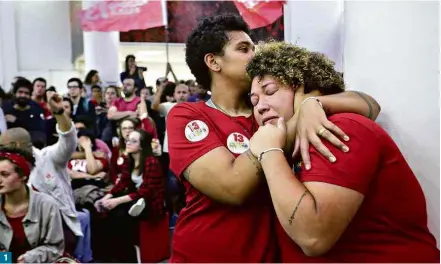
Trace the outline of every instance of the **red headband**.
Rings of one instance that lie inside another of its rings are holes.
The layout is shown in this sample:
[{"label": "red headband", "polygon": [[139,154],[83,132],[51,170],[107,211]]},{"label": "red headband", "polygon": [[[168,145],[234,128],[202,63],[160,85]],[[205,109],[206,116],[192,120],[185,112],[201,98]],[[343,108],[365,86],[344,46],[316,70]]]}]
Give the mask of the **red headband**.
[{"label": "red headband", "polygon": [[23,172],[25,176],[29,176],[31,171],[31,164],[22,156],[18,154],[14,153],[2,152],[1,154],[0,152],[0,157],[2,157],[6,158],[19,167]]}]

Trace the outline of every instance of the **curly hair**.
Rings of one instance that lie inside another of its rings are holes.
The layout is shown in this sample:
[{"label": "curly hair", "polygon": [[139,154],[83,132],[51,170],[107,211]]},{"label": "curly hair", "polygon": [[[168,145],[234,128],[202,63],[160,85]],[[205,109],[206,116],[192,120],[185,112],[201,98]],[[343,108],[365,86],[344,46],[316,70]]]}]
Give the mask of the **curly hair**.
[{"label": "curly hair", "polygon": [[336,71],[334,67],[335,63],[329,59],[324,54],[317,52],[311,52],[304,48],[283,42],[271,41],[266,43],[259,43],[258,49],[255,55],[247,66],[247,73],[252,80],[256,77],[260,79],[267,75],[273,76],[283,84],[296,88],[300,85],[304,85],[304,92],[308,93],[315,90],[319,91],[324,95],[339,93],[344,91],[345,87],[342,73]]},{"label": "curly hair", "polygon": [[[0,153],[6,153],[17,154],[21,156],[26,159],[27,163],[28,161],[32,168],[33,167],[35,166],[35,159],[32,153],[23,149],[10,147],[0,147]],[[28,175],[24,175],[23,171],[21,168],[14,164],[15,168],[15,171],[21,176],[30,176]],[[0,157],[0,161],[3,160],[10,160],[6,157]]]},{"label": "curly hair", "polygon": [[186,44],[186,62],[192,73],[196,78],[197,82],[207,89],[210,89],[211,83],[211,78],[208,66],[205,63],[204,58],[206,54],[211,53],[221,56],[223,55],[225,46],[229,40],[226,32],[233,31],[242,31],[250,35],[250,30],[248,25],[240,16],[233,14],[226,13],[224,14],[203,18],[199,23],[197,27],[192,30],[187,39]]},{"label": "curly hair", "polygon": [[30,91],[29,92],[31,96],[33,92],[33,86],[31,82],[27,79],[23,78],[19,78],[14,84],[13,87],[13,91],[14,95],[16,94],[19,88],[26,88]]}]

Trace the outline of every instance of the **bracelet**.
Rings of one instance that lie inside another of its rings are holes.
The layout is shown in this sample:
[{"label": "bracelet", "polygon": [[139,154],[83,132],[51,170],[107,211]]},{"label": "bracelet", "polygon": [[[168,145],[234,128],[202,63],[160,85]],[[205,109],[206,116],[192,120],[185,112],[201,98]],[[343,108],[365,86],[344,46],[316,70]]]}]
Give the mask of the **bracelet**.
[{"label": "bracelet", "polygon": [[280,148],[271,148],[269,149],[268,149],[264,151],[259,154],[258,160],[260,163],[264,154],[272,151],[279,151],[283,153],[285,152]]},{"label": "bracelet", "polygon": [[305,104],[307,101],[311,99],[311,100],[313,99],[317,101],[322,109],[323,109],[323,106],[320,100],[316,97],[308,97],[306,98],[302,101],[301,105]]}]

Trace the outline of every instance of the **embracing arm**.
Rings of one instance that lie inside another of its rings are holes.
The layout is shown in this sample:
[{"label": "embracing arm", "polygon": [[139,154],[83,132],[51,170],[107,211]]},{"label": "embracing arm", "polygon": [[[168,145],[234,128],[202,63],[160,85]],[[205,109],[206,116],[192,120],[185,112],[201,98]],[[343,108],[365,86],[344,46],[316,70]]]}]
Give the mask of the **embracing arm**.
[{"label": "embracing arm", "polygon": [[248,151],[235,158],[223,145],[212,150],[200,157],[187,167],[183,174],[184,178],[194,187],[206,195],[215,200],[220,202],[237,205],[241,204],[254,192],[262,178],[262,173],[260,165],[255,157]]},{"label": "embracing arm", "polygon": [[362,115],[372,120],[376,120],[376,119],[380,112],[381,108],[377,101],[372,97],[364,93],[356,91],[347,91],[342,93],[324,96],[320,96],[319,98],[322,103],[325,110],[328,115],[339,113],[354,113]]}]

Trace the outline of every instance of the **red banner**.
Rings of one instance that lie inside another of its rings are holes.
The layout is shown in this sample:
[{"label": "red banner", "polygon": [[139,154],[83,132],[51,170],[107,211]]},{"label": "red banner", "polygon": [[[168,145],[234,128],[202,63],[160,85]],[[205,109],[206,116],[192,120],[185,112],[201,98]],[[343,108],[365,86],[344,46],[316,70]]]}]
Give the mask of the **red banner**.
[{"label": "red banner", "polygon": [[164,26],[166,23],[165,13],[163,9],[165,6],[162,1],[142,0],[127,0],[125,1],[102,1],[81,12],[81,17],[82,27],[84,31],[115,31],[124,32],[132,30],[145,29]]},{"label": "red banner", "polygon": [[234,0],[235,5],[243,19],[247,22],[251,29],[260,28],[269,25],[273,23],[283,15],[283,5],[285,1],[258,0]]}]

